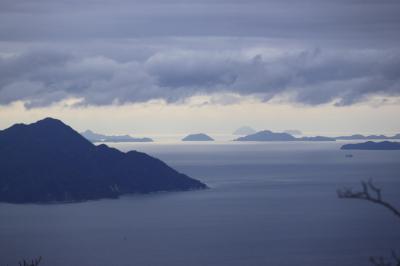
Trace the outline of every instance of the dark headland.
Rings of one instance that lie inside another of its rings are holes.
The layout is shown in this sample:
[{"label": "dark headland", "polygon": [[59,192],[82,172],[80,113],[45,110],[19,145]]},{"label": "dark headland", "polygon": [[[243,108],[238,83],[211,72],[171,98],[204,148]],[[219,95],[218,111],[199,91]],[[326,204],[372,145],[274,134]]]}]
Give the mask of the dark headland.
[{"label": "dark headland", "polygon": [[183,138],[182,141],[214,141],[214,139],[207,135],[202,133],[198,133],[200,134],[191,134]]},{"label": "dark headland", "polygon": [[378,142],[368,141],[368,142],[352,144],[346,144],[341,147],[342,150],[400,150],[400,143],[398,142],[394,142],[386,141]]},{"label": "dark headland", "polygon": [[144,153],[133,151],[125,153],[105,145],[96,146],[59,120],[47,118],[29,125],[17,124],[0,132],[0,201],[15,203],[44,202],[68,202],[107,198],[117,198],[121,195],[132,193],[147,193],[161,191],[181,191],[207,188],[205,184],[176,171],[163,162]]}]

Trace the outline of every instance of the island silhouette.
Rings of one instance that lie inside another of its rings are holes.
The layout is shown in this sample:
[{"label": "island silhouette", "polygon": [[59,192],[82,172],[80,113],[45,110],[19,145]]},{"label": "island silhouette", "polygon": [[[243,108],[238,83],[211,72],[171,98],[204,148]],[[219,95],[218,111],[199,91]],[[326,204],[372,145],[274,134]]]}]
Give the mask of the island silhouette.
[{"label": "island silhouette", "polygon": [[273,132],[269,130],[265,130],[249,135],[235,139],[234,141],[335,141],[335,139],[333,138],[320,136],[310,137],[305,137],[297,138],[293,136],[290,134],[283,132]]},{"label": "island silhouette", "polygon": [[248,126],[243,126],[237,129],[233,132],[233,135],[241,135],[241,136],[253,134],[257,132],[256,130]]},{"label": "island silhouette", "polygon": [[396,140],[400,139],[400,133],[396,134],[392,136],[388,136],[381,134],[365,135],[359,134],[336,136],[338,137],[316,136],[301,136],[304,134],[299,130],[295,129],[285,130],[281,132],[274,132],[270,130],[255,131],[253,128],[246,126],[242,126],[232,133],[235,135],[241,136],[232,141],[324,141],[347,140]]},{"label": "island silhouette", "polygon": [[136,138],[129,135],[110,135],[112,136],[96,133],[90,130],[86,130],[86,131],[80,133],[81,135],[87,139],[92,142],[152,142],[154,141],[150,138],[144,137],[146,138]]},{"label": "island silhouette", "polygon": [[299,136],[303,134],[300,130],[294,129],[288,129],[290,130],[285,130],[284,133],[289,133],[287,134],[295,135]]},{"label": "island silhouette", "polygon": [[367,135],[367,136],[360,134],[356,134],[347,136],[343,136],[335,137],[335,139],[340,140],[385,140],[396,139],[400,139],[400,133],[393,136],[387,136],[382,134],[380,135]]},{"label": "island silhouette", "polygon": [[0,172],[0,201],[15,203],[42,202],[70,202],[106,198],[117,198],[121,195],[135,193],[148,193],[160,191],[181,191],[208,188],[205,184],[184,174],[178,172],[163,162],[144,153],[136,151],[122,152],[103,144],[96,146],[59,120],[47,118],[31,124],[16,124],[0,132],[0,159],[1,163]]},{"label": "island silhouette", "polygon": [[400,150],[400,144],[399,142],[395,142],[385,141],[379,142],[367,141],[367,142],[351,144],[346,144],[341,147],[342,150]]},{"label": "island silhouette", "polygon": [[199,133],[197,134],[192,134],[188,135],[181,140],[183,141],[214,141],[214,139],[207,135],[203,133]]}]

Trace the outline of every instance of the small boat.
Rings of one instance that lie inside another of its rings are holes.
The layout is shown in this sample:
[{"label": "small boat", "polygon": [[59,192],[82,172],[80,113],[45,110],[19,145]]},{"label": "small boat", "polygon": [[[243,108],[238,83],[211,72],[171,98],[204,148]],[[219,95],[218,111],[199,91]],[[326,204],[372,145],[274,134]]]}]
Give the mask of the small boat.
[{"label": "small boat", "polygon": [[346,154],[345,157],[348,158],[352,158],[354,156],[351,154]]}]

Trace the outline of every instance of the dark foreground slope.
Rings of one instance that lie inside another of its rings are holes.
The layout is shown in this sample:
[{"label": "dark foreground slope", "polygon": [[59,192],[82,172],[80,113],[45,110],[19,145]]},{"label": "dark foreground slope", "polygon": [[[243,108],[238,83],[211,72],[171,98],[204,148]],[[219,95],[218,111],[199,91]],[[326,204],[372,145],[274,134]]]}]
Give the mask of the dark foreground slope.
[{"label": "dark foreground slope", "polygon": [[352,144],[346,144],[341,147],[342,150],[400,150],[400,143],[398,142],[394,142],[386,141],[378,142],[368,141],[368,142]]},{"label": "dark foreground slope", "polygon": [[132,151],[125,153],[105,145],[95,146],[70,127],[55,119],[48,118],[29,125],[17,124],[0,132],[0,201],[17,203],[30,202],[77,201],[105,198],[116,198],[122,194],[133,193],[147,193],[159,191],[180,191],[207,188],[204,184],[183,174],[179,173],[161,161],[143,153]]}]

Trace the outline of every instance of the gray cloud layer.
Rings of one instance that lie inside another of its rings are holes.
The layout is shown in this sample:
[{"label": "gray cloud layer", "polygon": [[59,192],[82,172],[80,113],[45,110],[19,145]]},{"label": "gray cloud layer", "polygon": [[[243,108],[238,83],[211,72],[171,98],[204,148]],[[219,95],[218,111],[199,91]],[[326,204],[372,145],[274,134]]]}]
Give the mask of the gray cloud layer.
[{"label": "gray cloud layer", "polygon": [[311,105],[327,103],[336,100],[338,105],[346,105],[363,100],[372,95],[396,96],[400,95],[400,55],[393,51],[327,52],[316,50],[279,54],[265,58],[261,55],[247,56],[242,53],[219,53],[211,51],[185,50],[165,51],[156,53],[143,60],[119,61],[115,59],[102,56],[79,56],[67,53],[47,51],[31,51],[15,56],[3,57],[0,61],[0,104],[6,104],[19,100],[27,101],[30,107],[47,105],[68,97],[84,98],[84,104],[103,105],[115,103],[142,102],[154,99],[164,99],[169,102],[176,102],[194,95],[231,92],[243,95],[256,95],[265,100],[282,95],[289,95],[291,100]]},{"label": "gray cloud layer", "polygon": [[334,1],[320,0],[295,1],[259,0],[242,1],[236,0],[194,1],[160,0],[134,1],[120,0],[111,2],[103,0],[79,1],[27,1],[2,0],[0,4],[0,106],[20,100],[26,101],[28,107],[45,106],[69,97],[83,98],[83,104],[103,105],[147,101],[153,99],[164,99],[169,102],[177,102],[197,94],[235,93],[242,95],[254,95],[265,101],[277,96],[286,96],[290,101],[313,105],[335,101],[339,105],[349,105],[375,95],[388,96],[400,96],[400,15],[400,2],[396,0],[371,1],[343,0]]},{"label": "gray cloud layer", "polygon": [[134,38],[146,36],[247,36],[319,39],[339,40],[337,39],[371,41],[384,39],[388,41],[399,40],[400,5],[398,0],[303,0],[213,0],[198,1],[192,0],[183,1],[175,0],[117,0],[113,1],[97,0],[82,1],[74,0],[55,1],[47,0],[32,1],[28,0],[2,0],[0,4],[0,40],[54,40],[100,38]]}]

